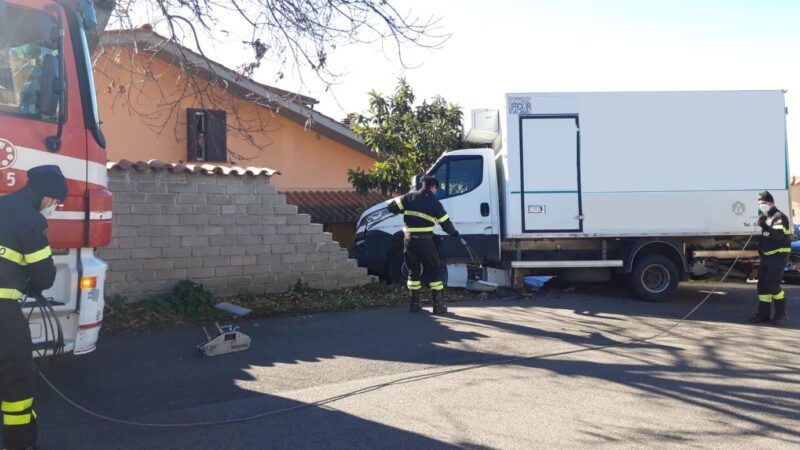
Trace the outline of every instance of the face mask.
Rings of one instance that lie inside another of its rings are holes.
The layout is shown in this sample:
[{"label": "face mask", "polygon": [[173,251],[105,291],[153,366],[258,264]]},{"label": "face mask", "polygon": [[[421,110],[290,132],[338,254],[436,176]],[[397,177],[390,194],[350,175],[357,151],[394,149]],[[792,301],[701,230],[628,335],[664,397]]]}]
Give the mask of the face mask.
[{"label": "face mask", "polygon": [[766,204],[761,204],[759,205],[759,209],[762,213],[766,214],[771,209],[770,205]]},{"label": "face mask", "polygon": [[52,216],[56,209],[56,205],[52,204],[41,211],[41,214],[46,218],[48,218]]}]

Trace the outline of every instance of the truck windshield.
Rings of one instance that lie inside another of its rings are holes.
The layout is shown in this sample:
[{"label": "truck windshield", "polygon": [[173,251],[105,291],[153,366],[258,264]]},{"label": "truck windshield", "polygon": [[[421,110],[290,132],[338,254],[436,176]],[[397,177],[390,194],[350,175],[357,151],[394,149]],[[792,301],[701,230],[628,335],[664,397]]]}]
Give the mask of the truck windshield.
[{"label": "truck windshield", "polygon": [[48,103],[58,100],[52,92],[45,92],[42,88],[41,79],[61,67],[58,52],[58,25],[53,17],[41,11],[29,8],[7,5],[0,19],[0,114],[18,115],[46,121],[57,121],[59,117],[58,107],[46,107]]},{"label": "truck windshield", "polygon": [[89,86],[89,96],[91,100],[91,104],[92,116],[95,126],[99,128],[100,123],[99,112],[96,95],[95,83],[93,76],[93,65],[91,59],[91,54],[89,48],[86,34],[84,28],[80,26],[80,34],[82,49],[87,70],[86,70]]}]

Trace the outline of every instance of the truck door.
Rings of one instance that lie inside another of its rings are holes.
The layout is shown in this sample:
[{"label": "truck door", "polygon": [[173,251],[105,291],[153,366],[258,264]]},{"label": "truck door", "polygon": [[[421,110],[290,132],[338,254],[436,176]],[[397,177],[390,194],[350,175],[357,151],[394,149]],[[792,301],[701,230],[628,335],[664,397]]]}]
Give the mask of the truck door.
[{"label": "truck door", "polygon": [[[482,154],[444,156],[429,173],[439,179],[440,185],[437,196],[452,220],[454,225],[464,239],[468,241],[478,255],[491,260],[499,259],[499,227],[493,226],[499,214],[492,199],[492,178],[489,172],[493,165],[486,162]],[[466,251],[457,239],[445,238],[442,254],[446,256],[467,256]]]},{"label": "truck door", "polygon": [[582,232],[582,211],[580,185],[580,142],[578,115],[535,115],[521,117],[520,151],[522,191],[520,195],[523,221],[523,231],[536,233],[555,232]]}]

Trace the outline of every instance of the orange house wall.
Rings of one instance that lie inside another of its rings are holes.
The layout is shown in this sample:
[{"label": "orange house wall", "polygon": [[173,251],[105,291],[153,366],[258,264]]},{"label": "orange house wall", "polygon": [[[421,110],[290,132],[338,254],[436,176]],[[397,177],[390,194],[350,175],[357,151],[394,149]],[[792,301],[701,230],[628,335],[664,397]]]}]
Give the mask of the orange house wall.
[{"label": "orange house wall", "polygon": [[[372,167],[375,159],[318,134],[312,130],[305,130],[302,125],[268,109],[240,99],[227,96],[221,89],[210,87],[202,81],[198,82],[206,97],[202,104],[186,85],[186,74],[166,62],[141,53],[137,57],[128,49],[106,49],[106,53],[98,59],[94,69],[102,127],[107,139],[108,158],[113,161],[124,159],[135,161],[157,159],[173,162],[186,161],[186,108],[226,109],[228,126],[250,131],[254,145],[237,130],[228,129],[227,142],[233,165],[267,167],[281,171],[281,175],[272,178],[271,182],[282,190],[328,190],[353,189],[347,178],[348,169]],[[176,107],[164,107],[164,98],[170,104]],[[240,155],[242,159],[234,158],[233,153]]]}]

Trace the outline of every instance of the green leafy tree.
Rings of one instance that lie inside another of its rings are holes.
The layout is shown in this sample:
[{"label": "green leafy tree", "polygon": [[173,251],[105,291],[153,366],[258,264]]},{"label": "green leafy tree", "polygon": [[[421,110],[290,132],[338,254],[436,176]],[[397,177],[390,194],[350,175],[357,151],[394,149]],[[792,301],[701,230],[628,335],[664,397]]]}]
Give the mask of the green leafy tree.
[{"label": "green leafy tree", "polygon": [[415,95],[405,79],[401,78],[393,95],[383,96],[374,91],[370,91],[369,110],[367,115],[351,115],[351,123],[354,134],[382,159],[367,170],[356,168],[348,171],[348,179],[358,192],[380,191],[385,194],[409,191],[411,178],[429,168],[443,152],[459,148],[462,143],[462,112],[457,106],[438,96],[415,107]]}]

